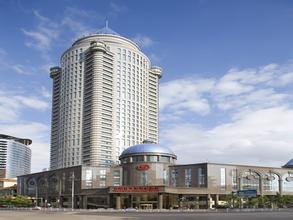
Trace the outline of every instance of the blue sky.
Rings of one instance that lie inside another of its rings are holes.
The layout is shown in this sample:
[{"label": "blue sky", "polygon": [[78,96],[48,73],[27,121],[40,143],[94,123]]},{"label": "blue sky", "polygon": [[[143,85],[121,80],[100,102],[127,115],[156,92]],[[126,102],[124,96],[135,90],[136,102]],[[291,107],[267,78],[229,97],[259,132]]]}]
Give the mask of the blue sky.
[{"label": "blue sky", "polygon": [[49,149],[51,98],[51,80],[48,75],[49,66],[58,65],[61,53],[70,46],[74,39],[103,27],[108,18],[110,27],[118,33],[139,43],[142,49],[151,59],[153,64],[161,66],[164,70],[164,75],[161,80],[160,109],[160,142],[169,146],[179,155],[179,161],[188,163],[208,161],[214,162],[247,163],[270,166],[280,166],[292,157],[293,134],[293,110],[292,103],[293,81],[293,27],[293,1],[254,1],[250,0],[236,1],[186,0],[102,1],[80,1],[58,0],[44,1],[0,0],[0,133],[6,133],[17,136],[29,137],[33,139],[33,149],[32,170],[37,171],[49,166]]}]

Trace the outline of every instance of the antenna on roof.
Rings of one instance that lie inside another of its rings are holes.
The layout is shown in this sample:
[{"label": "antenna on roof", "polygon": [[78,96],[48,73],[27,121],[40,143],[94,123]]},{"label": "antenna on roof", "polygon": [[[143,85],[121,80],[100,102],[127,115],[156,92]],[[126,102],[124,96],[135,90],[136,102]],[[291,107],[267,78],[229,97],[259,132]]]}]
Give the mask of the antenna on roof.
[{"label": "antenna on roof", "polygon": [[108,19],[107,18],[105,22],[105,26],[108,30]]}]

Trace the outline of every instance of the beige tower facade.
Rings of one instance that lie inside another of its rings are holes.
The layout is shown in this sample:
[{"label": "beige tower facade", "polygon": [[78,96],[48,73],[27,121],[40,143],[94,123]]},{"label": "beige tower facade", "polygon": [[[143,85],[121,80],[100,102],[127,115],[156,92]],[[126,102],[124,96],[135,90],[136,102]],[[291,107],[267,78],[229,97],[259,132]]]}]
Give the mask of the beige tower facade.
[{"label": "beige tower facade", "polygon": [[53,84],[52,123],[51,146],[51,158],[50,165],[52,169],[83,164],[88,166],[103,165],[109,165],[117,162],[122,151],[129,146],[141,143],[146,139],[158,143],[158,120],[159,108],[158,104],[159,90],[159,81],[162,72],[161,68],[152,66],[148,57],[142,52],[137,44],[106,27],[98,31],[98,33],[80,38],[61,56],[61,66],[51,68],[51,76]]}]

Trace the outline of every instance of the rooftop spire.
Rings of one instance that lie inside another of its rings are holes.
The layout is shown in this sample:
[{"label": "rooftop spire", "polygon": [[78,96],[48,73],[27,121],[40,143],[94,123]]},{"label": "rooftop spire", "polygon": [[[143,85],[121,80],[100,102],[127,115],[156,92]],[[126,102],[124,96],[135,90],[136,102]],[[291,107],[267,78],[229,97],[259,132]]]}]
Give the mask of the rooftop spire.
[{"label": "rooftop spire", "polygon": [[110,28],[109,29],[109,24],[108,19],[105,19],[105,25],[101,30],[100,28],[97,32],[97,34],[99,34],[118,35],[119,37],[119,34],[114,31]]},{"label": "rooftop spire", "polygon": [[108,19],[106,19],[105,24],[106,29],[108,29]]}]

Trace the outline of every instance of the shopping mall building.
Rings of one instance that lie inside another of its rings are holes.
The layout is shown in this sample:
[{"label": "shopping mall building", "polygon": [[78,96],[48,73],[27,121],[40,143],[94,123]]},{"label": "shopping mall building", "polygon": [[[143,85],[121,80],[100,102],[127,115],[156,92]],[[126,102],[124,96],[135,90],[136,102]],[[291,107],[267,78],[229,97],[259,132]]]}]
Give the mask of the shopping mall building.
[{"label": "shopping mall building", "polygon": [[240,190],[256,190],[258,195],[274,195],[278,193],[284,195],[293,195],[293,159],[280,168],[239,165],[204,163],[180,165],[175,164],[177,157],[171,150],[160,145],[147,143],[130,147],[120,155],[120,164],[109,167],[98,167],[76,166],[20,176],[18,178],[18,194],[30,196],[36,200],[39,206],[49,204],[56,207],[71,207],[73,198],[75,208],[137,208],[144,209],[148,208],[159,209],[182,208],[209,208],[219,203],[224,197]]}]

